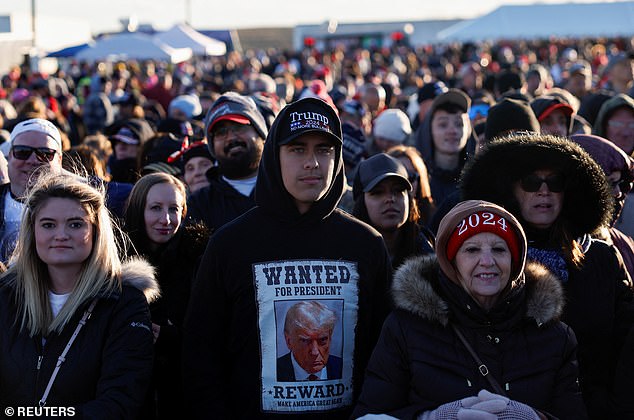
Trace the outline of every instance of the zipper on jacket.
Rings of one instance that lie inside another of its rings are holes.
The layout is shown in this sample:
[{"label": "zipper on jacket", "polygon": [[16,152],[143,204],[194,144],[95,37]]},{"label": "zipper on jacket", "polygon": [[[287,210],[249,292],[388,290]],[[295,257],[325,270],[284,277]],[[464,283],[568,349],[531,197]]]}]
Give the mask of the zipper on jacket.
[{"label": "zipper on jacket", "polygon": [[[41,336],[37,336],[33,338],[36,342],[36,346],[39,352],[37,360],[36,369],[36,375],[35,382],[34,393],[37,394],[38,393],[38,389],[41,370],[43,360],[44,356],[45,345],[42,341]],[[35,395],[34,398],[40,398],[36,395]]]}]

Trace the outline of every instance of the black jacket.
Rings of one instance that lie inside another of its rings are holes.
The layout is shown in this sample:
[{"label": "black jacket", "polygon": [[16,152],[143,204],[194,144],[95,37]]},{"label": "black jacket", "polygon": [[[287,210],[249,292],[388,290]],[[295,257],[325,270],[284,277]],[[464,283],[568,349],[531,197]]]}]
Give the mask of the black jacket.
[{"label": "black jacket", "polygon": [[154,324],[160,325],[160,333],[155,343],[155,353],[151,399],[147,404],[147,409],[151,410],[154,404],[150,401],[156,400],[157,410],[161,419],[173,419],[182,414],[183,404],[182,378],[181,371],[182,327],[190,296],[192,282],[209,237],[208,232],[201,223],[194,225],[181,227],[171,240],[153,252],[140,250],[142,254],[156,269],[156,278],[161,290],[161,296],[150,304],[151,319]]},{"label": "black jacket", "polygon": [[[627,356],[622,350],[626,334],[633,327],[634,309],[632,302],[632,290],[628,285],[629,275],[617,250],[604,242],[593,239],[586,253],[582,269],[569,268],[569,280],[563,285],[566,298],[566,305],[562,318],[575,332],[579,343],[578,356],[580,367],[580,379],[589,414],[594,418],[624,418],[619,406],[628,404],[632,395],[625,400],[619,400],[621,384],[615,379],[620,356],[629,359],[634,357],[631,353]],[[634,378],[634,371],[630,362],[628,375]]]},{"label": "black jacket", "polygon": [[[272,127],[265,145],[256,186],[258,206],[221,228],[211,237],[196,278],[184,327],[184,375],[187,404],[193,418],[313,418],[318,419],[347,418],[359,393],[366,364],[389,308],[387,294],[390,271],[389,258],[381,237],[376,230],[335,208],[343,190],[344,179],[340,145],[336,148],[335,175],[327,193],[312,205],[308,212],[301,215],[282,183],[276,134],[285,108]],[[279,382],[276,376],[277,359],[288,352],[283,331],[286,312],[292,305],[305,301],[316,301],[335,313],[336,319],[329,353],[343,359],[342,379],[314,382]]]},{"label": "black jacket", "polygon": [[[100,297],[96,307],[67,354],[48,397],[47,407],[75,407],[75,418],[106,419],[133,419],[137,414],[150,382],[152,365],[152,336],[147,297],[158,293],[158,287],[153,277],[152,267],[139,260],[124,264],[122,276],[123,287],[121,293]],[[52,374],[58,357],[68,342],[90,301],[86,302],[76,313],[60,334],[49,334],[43,347],[41,336],[30,338],[28,332],[20,332],[20,326],[16,324],[15,290],[5,281],[0,289],[0,352],[0,408],[4,414],[5,407],[37,407]]]},{"label": "black jacket", "polygon": [[229,183],[224,180],[218,167],[214,167],[209,169],[206,175],[211,185],[198,191],[188,198],[188,220],[193,221],[202,221],[212,232],[244,213],[248,210],[255,206],[254,191],[249,197],[245,196],[232,187]]},{"label": "black jacket", "polygon": [[385,413],[402,419],[413,419],[423,411],[432,410],[445,403],[475,395],[482,389],[494,390],[479,372],[476,363],[449,324],[453,323],[459,327],[491,374],[506,391],[508,397],[562,419],[584,419],[586,415],[577,380],[576,341],[572,329],[557,320],[563,305],[563,293],[558,280],[540,265],[532,264],[527,265],[525,283],[516,285],[489,313],[483,311],[465,291],[442,275],[434,256],[412,258],[396,272],[392,289],[396,309],[387,319],[369,364],[363,391],[353,417],[371,413]]}]

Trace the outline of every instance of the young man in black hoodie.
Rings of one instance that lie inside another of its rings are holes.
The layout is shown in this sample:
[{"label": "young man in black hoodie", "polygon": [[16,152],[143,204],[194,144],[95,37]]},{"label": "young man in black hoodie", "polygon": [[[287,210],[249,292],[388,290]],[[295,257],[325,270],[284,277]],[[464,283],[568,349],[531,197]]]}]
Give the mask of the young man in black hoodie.
[{"label": "young man in black hoodie", "polygon": [[[211,239],[202,260],[194,286],[184,333],[184,375],[187,406],[194,418],[276,418],[293,414],[301,418],[348,418],[359,393],[366,365],[390,306],[387,293],[390,273],[389,257],[379,233],[336,208],[344,187],[341,125],[336,112],[324,101],[307,97],[284,108],[273,123],[265,144],[256,186],[256,207],[218,230]],[[304,350],[301,364],[292,356],[291,362],[296,380],[278,377],[277,361],[299,344],[289,344],[284,335],[286,312],[298,302],[315,302],[328,309],[319,313],[334,313],[335,318],[327,338],[317,331],[319,312],[311,315],[315,322],[294,324]],[[341,375],[328,375],[329,357],[341,359]]]}]

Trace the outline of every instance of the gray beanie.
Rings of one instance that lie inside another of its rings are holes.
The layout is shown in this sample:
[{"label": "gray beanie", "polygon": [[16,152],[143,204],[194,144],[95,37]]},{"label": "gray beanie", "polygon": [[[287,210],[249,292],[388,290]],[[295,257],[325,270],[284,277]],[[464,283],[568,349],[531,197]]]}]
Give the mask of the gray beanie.
[{"label": "gray beanie", "polygon": [[[204,120],[205,126],[205,132],[208,137],[212,128],[217,122],[225,120],[234,121],[245,123],[250,123],[261,138],[265,140],[267,136],[268,132],[265,120],[263,116],[258,109],[253,99],[233,92],[227,92],[217,99],[209,110]],[[210,140],[208,146],[213,157],[213,141]]]}]

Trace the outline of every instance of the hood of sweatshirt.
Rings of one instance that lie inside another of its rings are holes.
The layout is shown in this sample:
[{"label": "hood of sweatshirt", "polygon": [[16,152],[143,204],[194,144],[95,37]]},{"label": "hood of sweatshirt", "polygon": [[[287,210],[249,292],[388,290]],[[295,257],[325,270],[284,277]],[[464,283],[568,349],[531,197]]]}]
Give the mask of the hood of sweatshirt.
[{"label": "hood of sweatshirt", "polygon": [[[288,105],[278,114],[268,134],[259,168],[255,192],[256,204],[265,211],[273,215],[276,219],[286,222],[299,224],[316,222],[323,219],[332,213],[343,195],[345,179],[344,175],[342,153],[342,136],[341,125],[338,115],[332,107],[322,100],[314,98],[304,98]],[[280,146],[308,133],[320,133],[334,140],[335,152],[334,173],[327,191],[319,200],[315,201],[309,210],[303,214],[299,212],[293,198],[284,185],[280,164]]]}]

